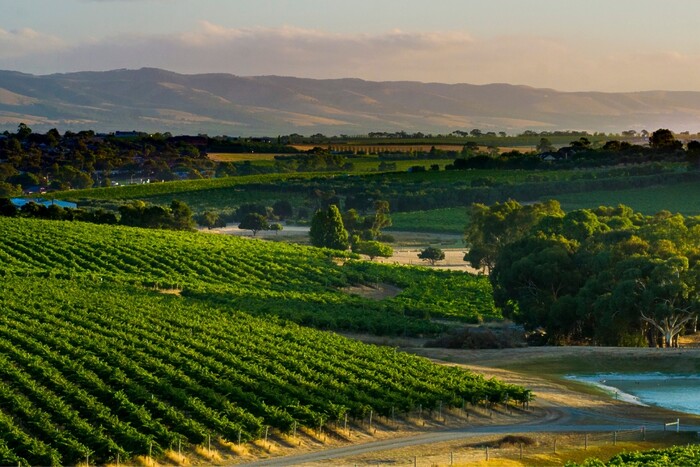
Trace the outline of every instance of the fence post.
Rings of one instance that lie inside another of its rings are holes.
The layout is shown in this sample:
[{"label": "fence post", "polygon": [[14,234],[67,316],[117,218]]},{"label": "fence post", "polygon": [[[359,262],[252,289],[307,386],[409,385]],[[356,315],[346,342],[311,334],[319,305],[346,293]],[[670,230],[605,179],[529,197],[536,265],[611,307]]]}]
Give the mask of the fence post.
[{"label": "fence post", "polygon": [[448,465],[453,466],[454,459],[452,450],[450,453],[450,464]]},{"label": "fence post", "polygon": [[555,437],[553,447],[553,453],[556,454],[557,443],[557,439]]},{"label": "fence post", "polygon": [[485,455],[486,453],[486,461],[490,460],[489,459],[489,448],[490,447],[486,446]]},{"label": "fence post", "polygon": [[616,446],[617,436],[617,431],[614,431],[613,434],[613,446]]},{"label": "fence post", "polygon": [[646,439],[646,427],[644,426],[643,425],[641,430],[642,432],[642,440],[645,441]]},{"label": "fence post", "polygon": [[523,458],[523,442],[519,443],[519,459],[522,460]]},{"label": "fence post", "polygon": [[586,432],[584,440],[584,450],[587,450],[588,446],[588,435]]}]

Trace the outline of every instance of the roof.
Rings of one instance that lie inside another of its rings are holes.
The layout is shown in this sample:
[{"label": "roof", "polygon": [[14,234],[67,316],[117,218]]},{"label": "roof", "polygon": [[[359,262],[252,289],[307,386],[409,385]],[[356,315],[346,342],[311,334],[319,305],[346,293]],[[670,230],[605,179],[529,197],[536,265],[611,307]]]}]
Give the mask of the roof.
[{"label": "roof", "polygon": [[47,200],[40,198],[29,198],[31,199],[23,198],[11,198],[12,204],[19,208],[29,203],[34,203],[48,207],[52,205],[56,205],[63,208],[76,209],[78,204],[70,202],[58,200]]}]

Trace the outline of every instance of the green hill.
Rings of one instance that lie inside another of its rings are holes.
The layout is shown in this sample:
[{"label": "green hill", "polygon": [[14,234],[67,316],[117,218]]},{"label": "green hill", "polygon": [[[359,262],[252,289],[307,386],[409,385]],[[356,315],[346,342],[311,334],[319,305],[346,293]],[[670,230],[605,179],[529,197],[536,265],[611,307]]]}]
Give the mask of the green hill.
[{"label": "green hill", "polygon": [[[406,412],[414,407],[529,399],[530,392],[386,348],[370,346],[332,334],[299,326],[264,309],[286,296],[300,307],[289,316],[324,303],[344,320],[353,321],[350,310],[368,306],[364,320],[374,312],[395,325],[430,322],[403,316],[394,318],[395,307],[410,308],[408,304],[377,304],[344,294],[337,287],[378,273],[406,285],[413,280],[409,268],[364,269],[351,263],[336,265],[328,251],[195,233],[180,233],[18,219],[0,219],[0,397],[0,464],[72,465],[88,456],[98,464],[150,453],[156,456],[180,443],[187,447],[203,443],[210,436],[234,442],[260,438],[267,426],[285,433],[303,426],[316,428],[344,417],[360,418],[372,412],[384,415]],[[239,311],[255,293],[261,299],[250,310],[261,317]],[[417,269],[416,276],[437,280],[428,270]],[[182,295],[160,293],[175,287]]]}]

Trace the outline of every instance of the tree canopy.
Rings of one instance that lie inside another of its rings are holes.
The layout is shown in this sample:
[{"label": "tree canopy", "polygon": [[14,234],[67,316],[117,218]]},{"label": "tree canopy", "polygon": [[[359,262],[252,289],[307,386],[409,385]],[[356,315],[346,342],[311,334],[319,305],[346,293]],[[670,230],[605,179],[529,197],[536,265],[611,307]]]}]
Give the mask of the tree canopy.
[{"label": "tree canopy", "polygon": [[267,230],[270,228],[267,220],[265,216],[252,212],[245,215],[238,227],[245,230],[251,230],[254,236],[256,236],[257,232],[263,230]]},{"label": "tree canopy", "polygon": [[445,255],[444,251],[439,248],[430,246],[424,249],[417,255],[419,259],[429,262],[433,267],[437,261],[445,260]]},{"label": "tree canopy", "polygon": [[[540,327],[545,329],[551,342],[587,341],[608,345],[628,345],[673,346],[688,323],[696,323],[700,305],[700,216],[690,217],[661,212],[654,216],[644,216],[625,206],[572,211],[564,216],[545,216],[523,233],[496,247],[491,275],[496,303],[504,309],[504,314],[532,329]],[[504,216],[498,222],[508,223],[508,217]],[[510,226],[501,226],[501,230],[509,230]],[[523,210],[514,205],[513,210]]]},{"label": "tree canopy", "polygon": [[349,246],[349,238],[348,233],[345,229],[342,217],[338,208],[335,204],[330,204],[326,210],[320,209],[313,215],[309,234],[312,245],[318,247],[324,247],[339,250],[346,250]]}]

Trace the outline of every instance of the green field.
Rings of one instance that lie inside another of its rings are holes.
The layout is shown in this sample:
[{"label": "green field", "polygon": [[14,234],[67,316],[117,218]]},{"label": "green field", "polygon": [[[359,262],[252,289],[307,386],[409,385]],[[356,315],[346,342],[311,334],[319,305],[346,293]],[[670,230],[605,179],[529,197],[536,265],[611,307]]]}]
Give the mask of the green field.
[{"label": "green field", "polygon": [[[434,332],[444,328],[427,320],[429,314],[463,321],[497,316],[487,280],[463,274],[345,260],[330,251],[202,233],[160,231],[64,222],[1,218],[0,223],[0,431],[0,465],[68,465],[89,458],[92,463],[123,462],[150,453],[156,458],[181,443],[187,451],[207,440],[248,441],[261,437],[268,426],[277,432],[292,432],[297,426],[316,429],[349,415],[351,419],[366,417],[370,411],[384,416],[405,413],[419,405],[426,409],[470,403],[516,401],[530,398],[527,391],[386,348],[374,347],[294,323],[323,328],[394,334]],[[397,297],[376,301],[353,296],[341,291],[348,284],[392,283],[403,290]]]},{"label": "green field", "polygon": [[558,195],[554,198],[559,200],[564,210],[568,211],[577,209],[592,208],[604,205],[609,206],[615,206],[619,204],[630,206],[636,211],[649,215],[665,210],[686,215],[700,215],[700,182],[690,182],[688,183],[680,183],[670,186],[654,186],[638,189],[607,191],[596,191],[587,193],[567,194]]},{"label": "green field", "polygon": [[330,173],[272,174],[169,182],[51,193],[54,198],[78,201],[81,205],[108,206],[138,199],[160,204],[169,204],[174,198],[184,201],[198,212],[206,210],[231,210],[243,204],[253,202],[270,204],[279,199],[289,199],[298,207],[312,208],[316,205],[311,194],[317,191],[332,192],[340,197],[357,196],[388,200],[393,211],[413,211],[462,206],[467,206],[473,202],[490,203],[507,199],[533,200],[543,195],[553,196],[561,193],[590,191],[590,187],[603,188],[610,186],[641,186],[681,179],[689,175],[678,172],[677,167],[648,165],[633,169],[541,170],[485,170],[406,172],[351,174]]},{"label": "green field", "polygon": [[[489,283],[486,278],[455,272],[348,261],[341,265],[333,260],[333,255],[345,256],[341,252],[206,233],[161,231],[88,224],[0,218],[0,254],[3,269],[41,276],[57,271],[67,274],[108,277],[118,281],[159,288],[180,290],[182,294],[208,302],[215,301],[256,315],[275,316],[325,329],[373,333],[383,335],[414,335],[440,332],[443,326],[431,322],[428,317],[451,317],[470,322],[501,318],[494,307]],[[342,287],[385,282],[401,288],[403,293],[387,300],[375,301],[344,293]],[[433,288],[434,283],[443,284],[440,289]]]},{"label": "green field", "polygon": [[392,221],[392,226],[387,230],[414,232],[429,232],[453,234],[463,234],[466,225],[468,221],[467,207],[458,207],[432,210],[394,213],[391,215]]}]

